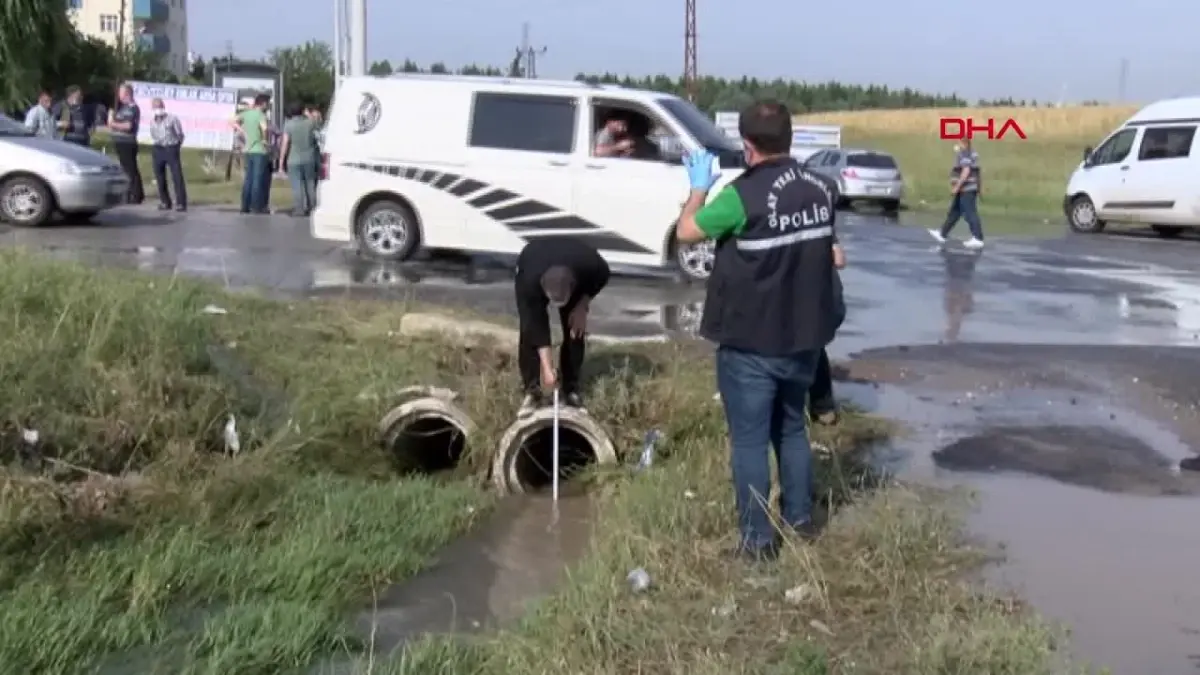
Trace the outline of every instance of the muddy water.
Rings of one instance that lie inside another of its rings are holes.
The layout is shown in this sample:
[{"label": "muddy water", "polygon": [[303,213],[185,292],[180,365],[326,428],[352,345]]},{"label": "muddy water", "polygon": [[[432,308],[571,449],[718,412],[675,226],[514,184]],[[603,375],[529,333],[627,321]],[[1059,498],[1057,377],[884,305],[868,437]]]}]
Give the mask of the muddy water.
[{"label": "muddy water", "polygon": [[355,620],[357,631],[372,644],[374,653],[387,654],[402,648],[408,641],[425,634],[477,632],[518,618],[528,603],[552,591],[568,568],[586,552],[590,540],[595,504],[581,488],[567,483],[557,504],[546,495],[538,494],[509,498],[500,504],[490,519],[440,552],[437,562],[424,572],[379,594],[372,604],[361,611]]},{"label": "muddy water", "polygon": [[[1200,653],[1200,588],[1189,582],[1200,568],[1200,538],[1195,529],[1200,507],[1200,480],[1172,472],[1171,467],[1192,451],[1174,431],[1123,404],[1093,392],[1023,389],[988,391],[975,386],[955,391],[925,386],[866,386],[846,383],[838,392],[863,406],[907,423],[912,433],[896,441],[887,460],[906,477],[972,487],[980,497],[969,527],[990,542],[1003,542],[1004,563],[988,569],[985,580],[1032,603],[1045,617],[1071,627],[1070,652],[1080,661],[1108,667],[1118,674],[1171,675],[1196,671],[1195,654]],[[960,456],[947,463],[946,450],[967,447],[975,464],[964,474]]]}]

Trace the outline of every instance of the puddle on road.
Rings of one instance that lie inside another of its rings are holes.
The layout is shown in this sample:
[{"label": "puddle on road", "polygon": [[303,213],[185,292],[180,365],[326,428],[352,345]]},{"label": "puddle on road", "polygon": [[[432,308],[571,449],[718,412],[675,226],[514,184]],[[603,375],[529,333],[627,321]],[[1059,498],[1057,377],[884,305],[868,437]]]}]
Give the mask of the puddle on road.
[{"label": "puddle on road", "polygon": [[[1022,389],[985,395],[839,382],[837,394],[870,411],[905,422],[910,433],[896,440],[881,459],[901,476],[943,484],[966,484],[978,492],[978,507],[968,520],[970,531],[1004,548],[1004,562],[987,568],[984,581],[1017,593],[1050,620],[1062,622],[1072,629],[1069,648],[1079,659],[1123,673],[1170,675],[1195,671],[1189,658],[1200,650],[1200,589],[1190,582],[1200,568],[1200,538],[1195,531],[1200,498],[1161,495],[1180,489],[1195,494],[1200,485],[1170,472],[1170,466],[1191,453],[1182,439],[1152,420],[1085,395]],[[990,453],[989,461],[975,461],[972,467],[987,466],[988,470],[963,473],[945,468],[936,451],[961,445],[975,438],[974,453]],[[1057,480],[1029,474],[1000,471],[1015,447],[1025,447],[1023,468],[1053,475]],[[1093,484],[1106,482],[1107,491],[1069,483]],[[1020,443],[1047,434],[1040,444]]]}]

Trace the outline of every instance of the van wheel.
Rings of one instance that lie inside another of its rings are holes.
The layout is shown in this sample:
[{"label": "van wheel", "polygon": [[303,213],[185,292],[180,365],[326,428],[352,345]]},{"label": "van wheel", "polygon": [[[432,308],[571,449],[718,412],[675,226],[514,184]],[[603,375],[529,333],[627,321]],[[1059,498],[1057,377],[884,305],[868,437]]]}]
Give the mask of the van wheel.
[{"label": "van wheel", "polygon": [[711,276],[715,259],[715,242],[710,240],[688,244],[676,243],[674,249],[674,255],[676,264],[683,280],[689,282],[705,282]]},{"label": "van wheel", "polygon": [[53,197],[45,184],[36,178],[25,176],[19,176],[4,182],[0,187],[0,220],[19,226],[36,227],[45,224],[50,218],[54,211]]},{"label": "van wheel", "polygon": [[1068,223],[1072,231],[1079,233],[1100,233],[1104,228],[1106,223],[1098,218],[1094,203],[1087,195],[1080,195],[1071,200],[1068,210]]},{"label": "van wheel", "polygon": [[1177,226],[1158,225],[1154,225],[1150,228],[1161,237],[1166,238],[1175,238],[1180,236],[1183,232],[1185,228]]},{"label": "van wheel", "polygon": [[373,203],[363,210],[356,222],[357,243],[360,249],[373,258],[386,261],[398,262],[408,259],[416,250],[419,244],[420,235],[415,214],[404,204],[390,200],[381,200]]}]

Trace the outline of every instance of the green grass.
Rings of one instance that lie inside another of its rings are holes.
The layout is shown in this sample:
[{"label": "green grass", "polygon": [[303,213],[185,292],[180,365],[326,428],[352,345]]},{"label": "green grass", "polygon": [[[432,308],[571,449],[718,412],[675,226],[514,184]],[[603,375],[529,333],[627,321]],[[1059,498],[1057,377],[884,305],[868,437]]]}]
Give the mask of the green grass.
[{"label": "green grass", "polygon": [[[6,342],[0,361],[0,584],[0,659],[4,672],[75,675],[122,664],[127,672],[250,675],[299,672],[332,658],[361,655],[370,637],[351,632],[349,619],[372,595],[422,568],[445,542],[472,526],[491,503],[482,485],[487,453],[516,410],[514,355],[486,343],[466,347],[399,335],[404,305],[346,300],[280,302],[229,293],[203,283],[47,262],[25,251],[0,255],[0,314]],[[947,495],[894,484],[867,490],[859,452],[892,431],[891,424],[850,412],[839,426],[814,432],[836,454],[817,463],[818,483],[834,514],[826,537],[814,546],[794,544],[776,567],[748,568],[721,557],[733,534],[724,421],[712,397],[711,357],[697,346],[669,344],[595,350],[589,407],[620,449],[635,448],[646,429],[657,426],[669,439],[654,470],[638,475],[595,473],[602,515],[592,549],[556,594],[534,605],[519,624],[469,642],[430,637],[398,655],[363,658],[363,673],[876,673],[1049,673],[1055,661],[1050,630],[1016,605],[981,593],[963,580],[983,559],[960,539],[959,506]],[[452,480],[397,475],[394,459],[376,445],[376,424],[393,402],[386,393],[411,383],[455,387],[481,432]],[[235,457],[221,452],[220,431],[230,412],[239,420],[244,447]],[[630,595],[623,578],[636,565],[648,569],[656,585],[644,595]],[[42,458],[22,457],[21,429],[38,429]],[[806,600],[785,602],[785,590],[805,585]],[[224,316],[204,313],[210,303],[228,310]]]}]

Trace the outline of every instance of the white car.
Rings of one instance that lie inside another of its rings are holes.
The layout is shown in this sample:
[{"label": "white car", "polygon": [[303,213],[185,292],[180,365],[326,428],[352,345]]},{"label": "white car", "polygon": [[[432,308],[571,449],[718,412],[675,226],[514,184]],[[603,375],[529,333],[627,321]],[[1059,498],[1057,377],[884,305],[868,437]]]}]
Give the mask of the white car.
[{"label": "white car", "polygon": [[1148,224],[1163,237],[1176,236],[1188,228],[1200,228],[1200,149],[1197,145],[1197,128],[1200,123],[1200,96],[1156,102],[1143,108],[1110,135],[1095,149],[1085,149],[1083,160],[1070,177],[1064,200],[1064,210],[1071,230],[1083,233],[1100,233],[1108,222]]},{"label": "white car", "polygon": [[129,181],[117,163],[102,153],[60,140],[33,136],[23,125],[5,115],[0,115],[0,220],[19,226],[38,226],[44,224],[57,212],[73,218],[89,218],[104,210],[123,203]]},{"label": "white car", "polygon": [[[707,116],[685,100],[664,93],[577,82],[440,75],[406,74],[387,77],[355,77],[343,79],[330,110],[322,159],[322,178],[311,224],[315,238],[355,243],[366,255],[389,260],[406,260],[419,248],[515,254],[534,238],[575,237],[592,243],[611,264],[679,269],[687,279],[704,280],[712,273],[712,244],[677,245],[674,235],[675,222],[688,190],[680,153],[704,147],[716,154],[723,173],[713,193],[740,173],[745,164],[740,144],[726,137]],[[637,159],[593,156],[593,139],[609,114],[625,115],[635,136],[646,141]]]}]

